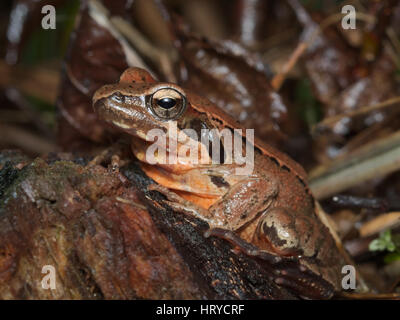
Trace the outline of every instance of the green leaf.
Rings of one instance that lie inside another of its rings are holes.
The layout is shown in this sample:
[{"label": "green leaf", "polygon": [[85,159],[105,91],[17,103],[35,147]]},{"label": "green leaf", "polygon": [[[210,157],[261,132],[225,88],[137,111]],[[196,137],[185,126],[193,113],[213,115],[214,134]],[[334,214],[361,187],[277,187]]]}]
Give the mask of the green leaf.
[{"label": "green leaf", "polygon": [[369,250],[372,251],[384,251],[386,249],[386,245],[385,242],[380,239],[374,239],[369,245]]},{"label": "green leaf", "polygon": [[387,243],[386,247],[388,251],[393,252],[396,250],[396,247],[394,243],[392,242],[388,243]]},{"label": "green leaf", "polygon": [[398,246],[400,238],[400,235],[397,234],[392,236],[391,231],[389,228],[387,231],[381,232],[379,238],[373,240],[369,245],[369,250],[372,251],[386,251],[393,252],[397,251],[400,252],[400,247]]},{"label": "green leaf", "polygon": [[381,238],[387,243],[391,242],[391,230],[389,229],[385,231],[381,234]]}]

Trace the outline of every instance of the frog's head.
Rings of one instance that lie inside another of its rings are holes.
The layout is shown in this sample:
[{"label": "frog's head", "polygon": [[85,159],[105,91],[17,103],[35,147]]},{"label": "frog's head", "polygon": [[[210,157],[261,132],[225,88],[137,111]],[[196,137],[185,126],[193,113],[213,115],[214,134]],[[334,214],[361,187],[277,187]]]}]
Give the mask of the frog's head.
[{"label": "frog's head", "polygon": [[[219,137],[217,130],[209,130],[217,127],[210,119],[210,115],[220,112],[212,108],[209,101],[185,91],[177,85],[169,83],[156,82],[147,71],[137,68],[129,68],[122,75],[119,83],[104,86],[97,90],[93,97],[93,106],[96,113],[101,120],[105,121],[136,138],[132,140],[132,150],[139,159],[139,152],[143,152],[149,145],[155,141],[155,136],[159,137],[161,132],[164,137],[180,138],[176,145],[179,150],[186,150],[189,146],[193,150],[206,150],[200,153],[205,156],[207,162],[213,150],[212,145],[216,140],[220,145],[220,151],[225,149]],[[163,146],[163,141],[156,141],[169,151],[173,145],[168,142]],[[219,152],[219,156],[224,160],[224,152]],[[196,160],[199,153],[193,152],[193,156]],[[205,106],[203,110],[198,105]]]},{"label": "frog's head", "polygon": [[97,90],[93,97],[93,106],[95,111],[101,120],[105,121],[130,134],[140,138],[145,139],[147,132],[152,129],[168,130],[170,122],[178,120],[183,114],[187,107],[187,101],[185,93],[183,89],[176,85],[168,83],[149,83],[145,82],[131,83],[121,82],[117,84],[106,85]]}]

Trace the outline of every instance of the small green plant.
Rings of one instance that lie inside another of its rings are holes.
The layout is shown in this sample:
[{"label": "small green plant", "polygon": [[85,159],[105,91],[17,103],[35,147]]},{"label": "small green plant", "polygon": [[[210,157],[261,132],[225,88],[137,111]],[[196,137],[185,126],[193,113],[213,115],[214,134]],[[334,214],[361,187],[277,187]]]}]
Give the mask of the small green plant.
[{"label": "small green plant", "polygon": [[385,263],[389,263],[400,259],[400,234],[392,235],[391,231],[390,229],[385,231],[381,232],[379,238],[373,240],[369,245],[369,251],[386,251],[390,252],[384,258]]}]

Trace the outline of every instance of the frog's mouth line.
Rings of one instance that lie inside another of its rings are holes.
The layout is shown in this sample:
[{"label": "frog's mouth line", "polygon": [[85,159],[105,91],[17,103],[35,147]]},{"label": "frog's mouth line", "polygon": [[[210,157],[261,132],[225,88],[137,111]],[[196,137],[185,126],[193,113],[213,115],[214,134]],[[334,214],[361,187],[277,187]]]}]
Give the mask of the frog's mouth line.
[{"label": "frog's mouth line", "polygon": [[104,99],[100,99],[95,101],[93,105],[95,112],[98,116],[98,118],[110,124],[116,128],[126,132],[129,134],[137,136],[140,138],[144,139],[145,137],[140,131],[135,129],[135,123],[131,121],[126,121],[126,119],[129,119],[129,112],[126,108],[113,106],[109,107]]},{"label": "frog's mouth line", "polygon": [[132,127],[122,122],[119,122],[115,120],[112,120],[111,123],[115,126],[122,129],[127,130],[131,130],[132,128]]}]

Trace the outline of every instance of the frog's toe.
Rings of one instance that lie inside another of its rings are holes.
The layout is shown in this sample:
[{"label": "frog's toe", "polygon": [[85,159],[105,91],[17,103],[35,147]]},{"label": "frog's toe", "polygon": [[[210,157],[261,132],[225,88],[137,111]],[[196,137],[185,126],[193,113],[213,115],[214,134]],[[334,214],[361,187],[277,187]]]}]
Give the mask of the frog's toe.
[{"label": "frog's toe", "polygon": [[291,268],[287,268],[278,270],[275,270],[275,275],[274,282],[278,285],[286,288],[290,290],[299,295],[299,297],[309,299],[328,299],[332,297],[334,293],[334,288],[326,281],[312,273],[307,270],[296,267]]}]

